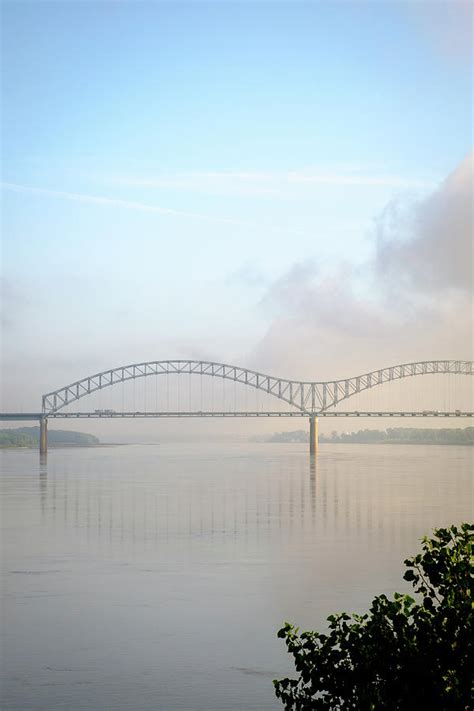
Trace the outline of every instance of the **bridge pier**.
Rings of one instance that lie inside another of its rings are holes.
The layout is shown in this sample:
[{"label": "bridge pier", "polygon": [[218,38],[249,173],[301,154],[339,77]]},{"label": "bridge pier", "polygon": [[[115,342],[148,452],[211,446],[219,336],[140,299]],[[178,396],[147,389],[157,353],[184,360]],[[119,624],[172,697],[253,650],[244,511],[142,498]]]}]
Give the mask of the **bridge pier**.
[{"label": "bridge pier", "polygon": [[310,455],[314,456],[317,454],[319,445],[318,438],[318,420],[317,416],[313,415],[309,417],[310,425],[309,439],[310,449]]},{"label": "bridge pier", "polygon": [[47,455],[47,425],[48,421],[46,417],[41,417],[40,422],[40,439],[39,443],[40,449],[40,455]]}]

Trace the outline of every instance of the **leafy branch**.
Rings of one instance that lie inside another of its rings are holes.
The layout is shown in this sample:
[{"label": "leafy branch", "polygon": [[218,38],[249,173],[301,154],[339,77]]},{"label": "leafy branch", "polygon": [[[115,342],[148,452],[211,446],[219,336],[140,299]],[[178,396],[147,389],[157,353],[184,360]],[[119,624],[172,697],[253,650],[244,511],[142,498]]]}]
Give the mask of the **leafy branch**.
[{"label": "leafy branch", "polygon": [[328,630],[325,634],[312,631],[300,632],[298,628],[286,622],[277,636],[285,640],[288,651],[293,657],[298,678],[274,680],[275,692],[287,711],[350,710],[358,711],[373,710],[399,711],[428,708],[432,711],[466,711],[474,708],[473,670],[474,666],[474,524],[464,523],[459,526],[435,530],[433,537],[422,539],[422,552],[404,562],[407,569],[403,578],[412,583],[417,599],[396,592],[391,600],[384,595],[374,597],[368,613],[361,615],[336,614],[328,617]]}]

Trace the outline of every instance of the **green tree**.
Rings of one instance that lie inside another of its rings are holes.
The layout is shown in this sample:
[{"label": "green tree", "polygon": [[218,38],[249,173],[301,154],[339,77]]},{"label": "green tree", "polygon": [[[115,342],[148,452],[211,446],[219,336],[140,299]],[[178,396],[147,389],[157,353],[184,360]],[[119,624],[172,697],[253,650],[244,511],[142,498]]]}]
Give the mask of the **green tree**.
[{"label": "green tree", "polygon": [[474,525],[463,522],[459,527],[435,529],[433,538],[423,538],[421,553],[404,562],[407,568],[403,578],[412,583],[417,599],[397,593],[389,600],[385,595],[375,596],[368,613],[361,615],[336,614],[328,618],[328,632],[323,634],[314,631],[302,632],[287,622],[277,635],[285,640],[288,650],[293,656],[298,678],[274,680],[275,690],[287,711],[353,709],[359,711],[403,711],[427,709],[431,711],[466,711],[474,708],[474,566],[473,559]]}]

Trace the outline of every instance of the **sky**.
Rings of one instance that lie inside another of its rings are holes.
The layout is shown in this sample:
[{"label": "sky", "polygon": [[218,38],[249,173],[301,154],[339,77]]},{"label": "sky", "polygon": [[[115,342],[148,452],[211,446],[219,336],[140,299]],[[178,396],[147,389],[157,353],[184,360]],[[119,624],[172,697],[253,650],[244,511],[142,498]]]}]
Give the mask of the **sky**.
[{"label": "sky", "polygon": [[464,2],[254,1],[222,2],[8,2],[2,2],[2,339],[3,409],[37,409],[43,393],[100,370],[132,362],[172,358],[195,358],[234,363],[285,377],[320,379],[342,377],[401,362],[441,358],[472,359],[472,5]]}]

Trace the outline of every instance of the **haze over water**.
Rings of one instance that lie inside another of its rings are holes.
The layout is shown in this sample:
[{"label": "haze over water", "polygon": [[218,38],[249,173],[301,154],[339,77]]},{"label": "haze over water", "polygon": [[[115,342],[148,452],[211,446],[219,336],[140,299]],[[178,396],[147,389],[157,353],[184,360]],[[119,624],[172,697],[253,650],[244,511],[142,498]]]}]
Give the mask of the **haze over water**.
[{"label": "haze over water", "polygon": [[433,528],[473,518],[472,451],[469,447],[322,445],[316,467],[310,464],[306,445],[260,444],[166,444],[50,450],[46,464],[40,464],[37,451],[2,451],[3,638],[2,647],[2,708],[6,711],[184,710],[195,711],[242,709],[249,711],[279,709],[270,680],[293,671],[283,645],[275,633],[286,619],[304,628],[323,629],[326,616],[336,611],[364,611],[375,594],[409,588],[401,579],[404,559],[419,549],[419,539]]},{"label": "haze over water", "polygon": [[[1,395],[3,413],[39,413],[45,392],[89,393],[61,410],[197,414],[287,412],[291,404],[272,390],[224,379],[177,372],[116,382],[111,371],[129,364],[175,360],[227,364],[291,381],[330,382],[358,376],[402,364],[473,360],[473,223],[472,75],[473,5],[467,2],[385,2],[199,1],[151,2],[2,0],[2,36]],[[83,428],[107,442],[141,442],[132,446],[51,449],[44,465],[35,450],[0,451],[2,622],[0,707],[5,711],[279,711],[271,681],[293,670],[277,631],[285,621],[320,630],[331,612],[366,610],[374,594],[404,590],[402,560],[418,551],[420,538],[435,527],[473,518],[472,447],[322,445],[316,467],[311,467],[306,445],[250,444],[252,436],[267,438],[276,424],[287,432],[309,424],[303,420],[243,417],[167,418],[50,420],[49,427]],[[474,413],[472,377],[438,375],[397,379],[338,402],[354,412],[427,413],[438,419],[404,420],[407,426],[459,427],[466,421],[442,413]],[[353,420],[320,418],[320,435],[354,426]],[[114,383],[91,394],[89,375],[102,373]],[[358,426],[380,427],[384,420],[368,419]]]}]

